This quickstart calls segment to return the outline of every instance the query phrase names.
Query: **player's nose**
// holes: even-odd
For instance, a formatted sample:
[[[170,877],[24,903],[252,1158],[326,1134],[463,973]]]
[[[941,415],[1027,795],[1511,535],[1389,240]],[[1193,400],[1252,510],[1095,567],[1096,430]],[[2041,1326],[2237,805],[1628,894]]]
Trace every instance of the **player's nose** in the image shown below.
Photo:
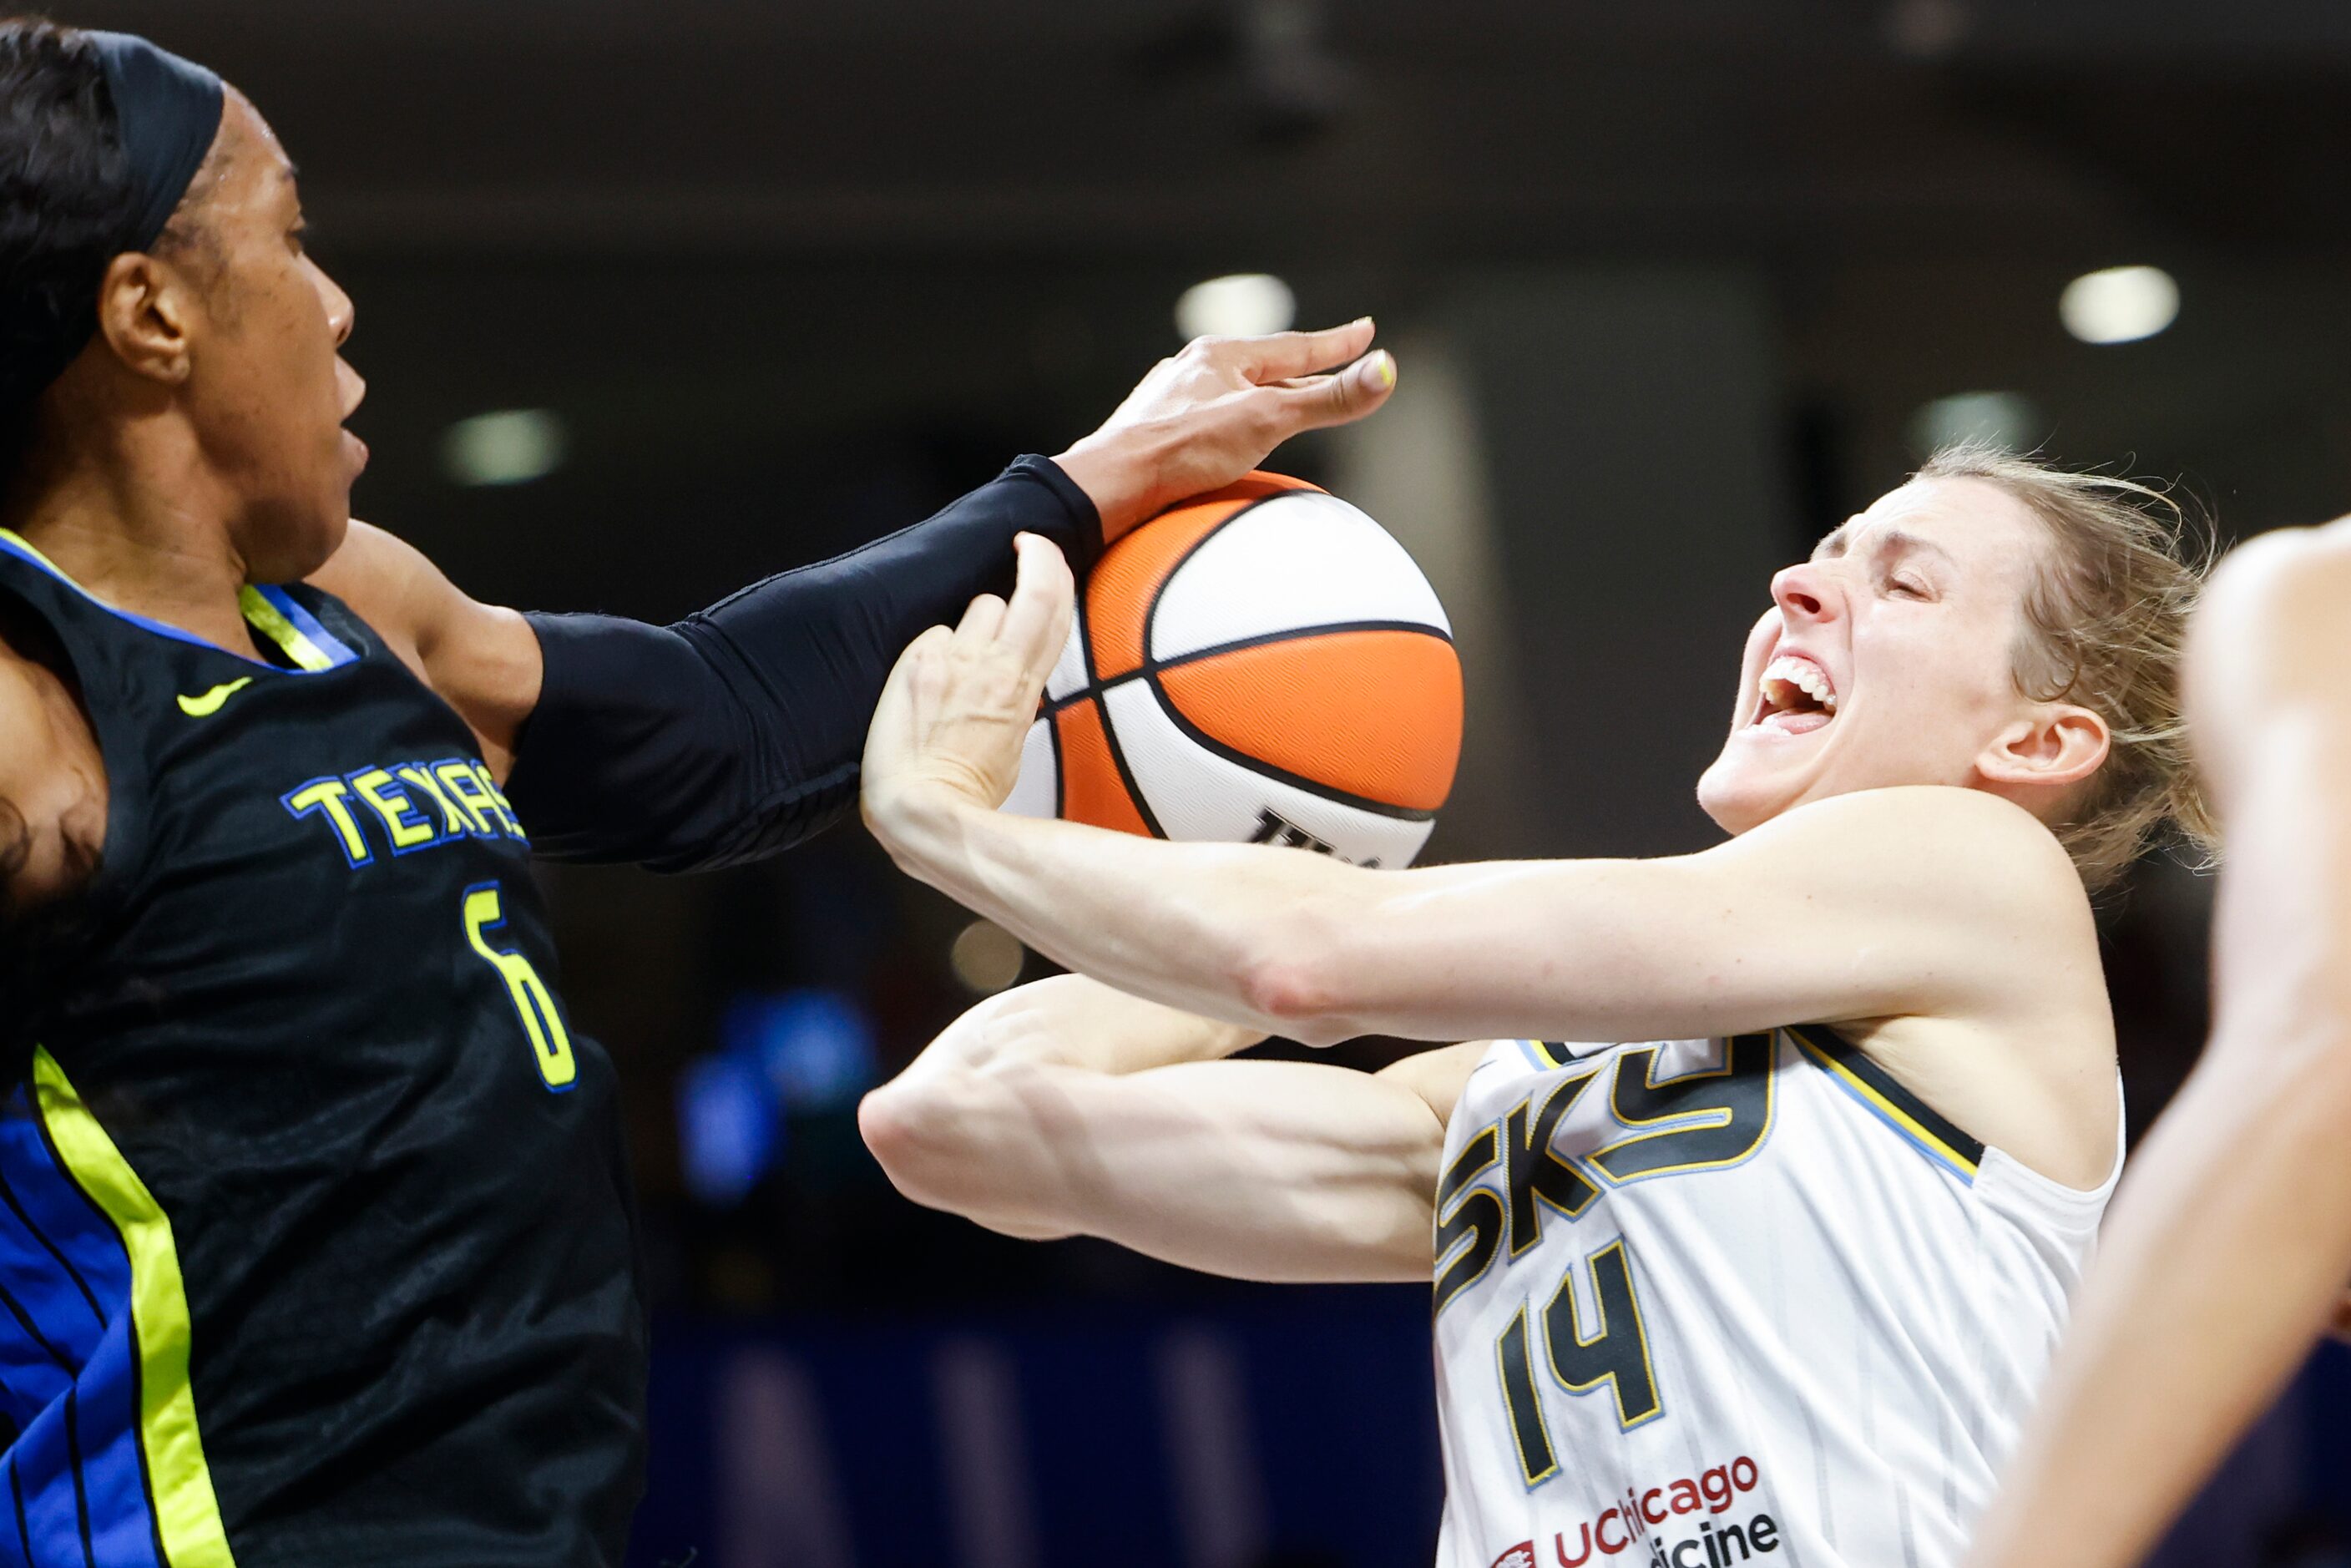
[[[1823,623],[1834,620],[1841,610],[1841,601],[1836,585],[1815,563],[1806,562],[1782,569],[1772,580],[1771,595],[1788,623]]]
[[[315,261],[308,261],[314,284],[325,310],[334,346],[339,350],[347,343],[355,327],[356,308],[354,301]]]

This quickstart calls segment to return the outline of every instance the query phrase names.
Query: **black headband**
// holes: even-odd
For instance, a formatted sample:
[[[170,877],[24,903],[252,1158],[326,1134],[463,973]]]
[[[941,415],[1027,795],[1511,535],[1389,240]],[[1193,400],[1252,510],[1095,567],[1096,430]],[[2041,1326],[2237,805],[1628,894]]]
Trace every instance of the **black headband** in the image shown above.
[[[219,131],[225,103],[225,87],[217,75],[133,35],[91,30],[84,34],[99,52],[138,206],[138,219],[126,248],[142,251],[153,244],[183,197]]]

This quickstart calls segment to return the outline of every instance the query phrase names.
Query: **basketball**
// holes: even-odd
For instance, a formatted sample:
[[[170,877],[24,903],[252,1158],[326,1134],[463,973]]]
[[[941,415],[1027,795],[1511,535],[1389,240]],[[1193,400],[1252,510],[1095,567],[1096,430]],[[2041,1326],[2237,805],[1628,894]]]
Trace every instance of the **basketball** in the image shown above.
[[[1405,866],[1420,852],[1452,787],[1463,733],[1462,680],[1447,620],[1433,589],[1404,548],[1363,511],[1308,483],[1261,473],[1167,510],[1113,543],[1081,586],[1071,639],[1050,678],[1006,810],[1175,840],[1268,842],[1307,848],[1367,866]]]

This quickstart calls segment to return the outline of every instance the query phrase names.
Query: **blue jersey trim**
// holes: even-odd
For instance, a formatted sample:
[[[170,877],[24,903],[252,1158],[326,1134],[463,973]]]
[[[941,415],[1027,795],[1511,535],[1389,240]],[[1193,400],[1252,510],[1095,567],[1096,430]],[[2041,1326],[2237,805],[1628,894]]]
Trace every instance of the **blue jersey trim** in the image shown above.
[[[297,630],[328,656],[324,669],[337,669],[359,660],[360,653],[339,639],[282,586],[256,586],[255,591],[286,616]],[[305,670],[306,674],[320,672]]]
[[[255,590],[326,654],[328,660],[319,670],[283,667],[219,645],[186,631],[113,606],[94,595],[13,533],[0,528],[0,553],[16,558],[63,584],[96,608],[141,629],[172,641],[216,653],[277,674],[308,674],[342,667],[357,661],[360,655],[331,633],[281,587],[264,587]]]
[[[64,1171],[21,1089],[0,1113],[0,1381],[14,1433],[0,1461],[7,1472],[16,1531],[0,1530],[0,1565],[22,1554],[28,1563],[162,1568],[160,1536],[141,1441],[138,1348],[129,1301],[131,1271],[121,1239]]]

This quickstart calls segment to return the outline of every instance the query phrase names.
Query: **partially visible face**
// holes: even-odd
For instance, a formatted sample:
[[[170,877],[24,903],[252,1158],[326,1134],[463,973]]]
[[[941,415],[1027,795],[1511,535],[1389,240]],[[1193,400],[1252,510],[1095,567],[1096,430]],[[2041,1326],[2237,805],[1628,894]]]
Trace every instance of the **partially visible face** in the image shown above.
[[[235,540],[255,581],[290,581],[310,574],[338,549],[348,526],[350,487],[366,463],[366,447],[343,426],[364,395],[364,383],[339,352],[354,325],[352,302],[304,252],[302,214],[292,164],[259,113],[232,89],[203,181],[220,172],[193,214],[215,272],[203,291],[185,392],[210,462],[241,499]]]
[[[1886,495],[1823,540],[1808,562],[1784,570],[1772,580],[1773,604],[1748,637],[1729,737],[1699,783],[1699,803],[1728,831],[1742,832],[1798,804],[1851,791],[1902,785],[1975,785],[1981,779],[1975,762],[2002,732],[2034,710],[2013,683],[2014,656],[2024,630],[2023,600],[2050,547],[2046,529],[2022,503],[1996,486],[1973,478],[1917,480]]]

